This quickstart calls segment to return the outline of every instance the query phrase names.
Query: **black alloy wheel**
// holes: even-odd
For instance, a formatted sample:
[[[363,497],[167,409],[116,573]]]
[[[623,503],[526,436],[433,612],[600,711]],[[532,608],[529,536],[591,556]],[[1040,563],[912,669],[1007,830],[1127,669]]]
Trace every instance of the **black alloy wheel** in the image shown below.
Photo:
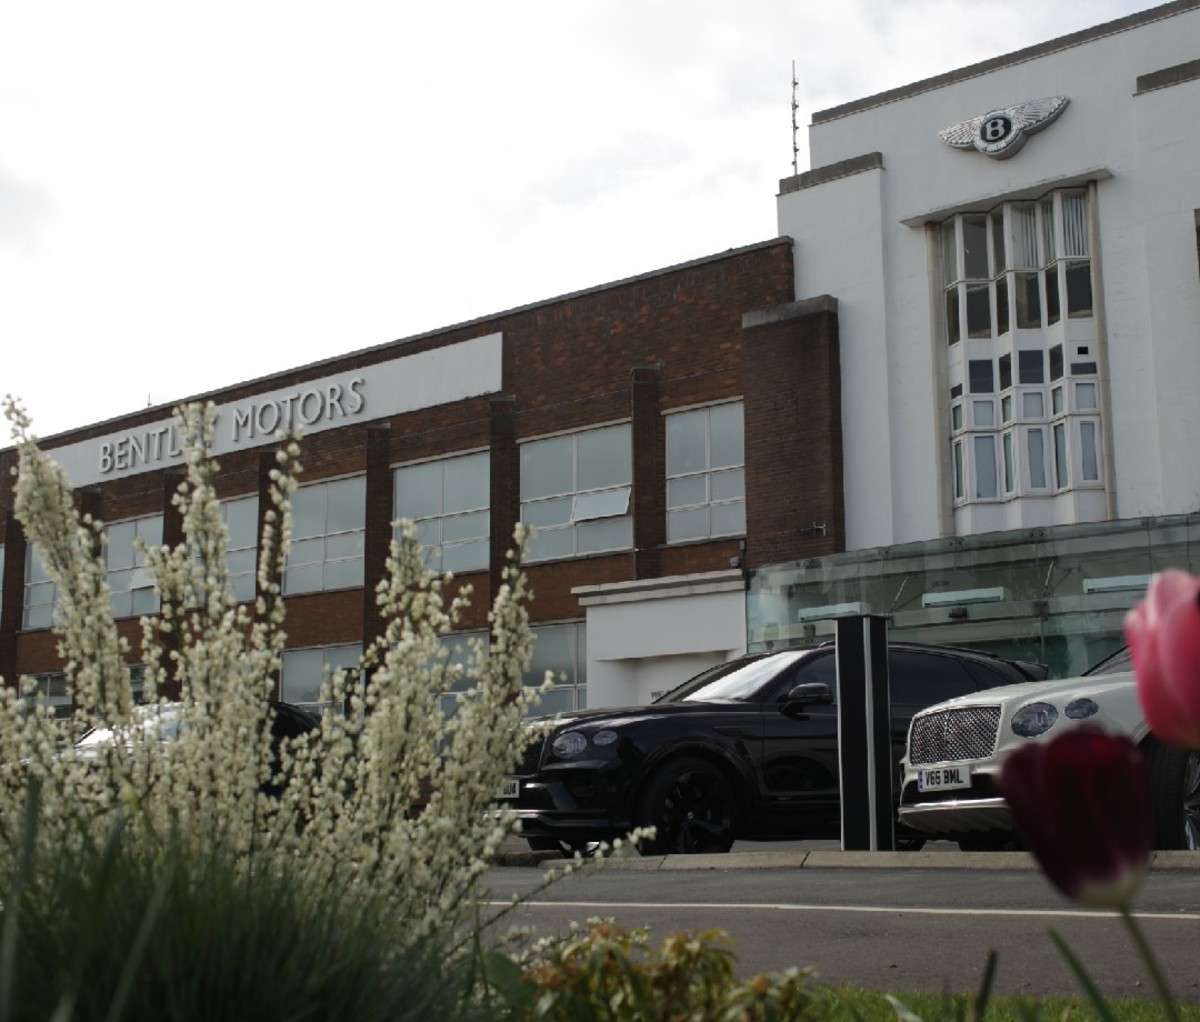
[[[640,802],[638,817],[639,826],[655,826],[657,836],[641,845],[644,854],[695,854],[728,852],[734,842],[735,822],[735,802],[733,787],[717,767],[699,757],[681,757],[662,766],[653,776]]]
[[[1154,822],[1154,848],[1163,850],[1175,849],[1200,850],[1200,753],[1166,745],[1152,738],[1144,742],[1142,747],[1149,773],[1153,798]]]

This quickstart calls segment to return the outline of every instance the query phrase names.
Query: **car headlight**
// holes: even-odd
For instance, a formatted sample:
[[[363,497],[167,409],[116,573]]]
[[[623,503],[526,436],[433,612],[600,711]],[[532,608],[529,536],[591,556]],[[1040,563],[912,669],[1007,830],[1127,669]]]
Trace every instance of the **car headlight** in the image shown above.
[[[1096,714],[1099,710],[1098,704],[1089,697],[1081,697],[1068,703],[1064,710],[1065,716],[1071,719],[1086,719]]]
[[[593,735],[592,740],[593,744],[599,747],[611,745],[618,741],[619,735],[615,730],[605,729],[597,732]]]
[[[570,759],[582,753],[587,748],[587,739],[582,733],[575,731],[569,731],[560,734],[553,739],[552,750],[555,756],[562,759]]]
[[[1035,702],[1022,707],[1014,714],[1010,725],[1013,732],[1022,737],[1035,737],[1046,732],[1054,725],[1058,718],[1058,710],[1053,705],[1043,702]]]

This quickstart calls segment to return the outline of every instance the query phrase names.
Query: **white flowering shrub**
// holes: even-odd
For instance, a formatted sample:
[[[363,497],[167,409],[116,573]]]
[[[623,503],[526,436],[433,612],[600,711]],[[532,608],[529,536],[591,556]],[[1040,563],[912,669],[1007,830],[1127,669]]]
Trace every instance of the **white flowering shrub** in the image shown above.
[[[69,479],[38,446],[25,411],[10,398],[5,407],[19,451],[15,510],[58,590],[54,622],[77,712],[59,721],[23,702],[11,684],[0,686],[0,870],[12,876],[19,855],[22,808],[31,779],[41,786],[38,847],[53,856],[103,844],[118,822],[134,847],[206,855],[219,848],[243,875],[284,877],[314,895],[372,904],[372,917],[397,919],[414,942],[432,931],[449,932],[473,905],[477,882],[516,823],[493,799],[531,736],[523,720],[539,694],[521,683],[533,649],[525,603],[530,593],[520,567],[521,533],[490,615],[490,644],[476,643],[465,666],[451,665],[440,639],[453,628],[470,593],[451,595],[452,579],[426,571],[411,529],[392,545],[387,577],[375,599],[386,622],[382,638],[365,650],[360,671],[331,677],[325,693],[331,705],[318,730],[272,751],[268,703],[286,636],[280,583],[289,545],[290,500],[300,468],[296,437],[281,444],[260,549],[259,599],[254,607],[234,602],[226,570],[225,531],[213,482],[219,466],[209,457],[214,421],[213,407],[190,406],[176,414],[186,442],[187,474],[174,499],[184,522],[185,543],[147,550],[147,564],[161,599],[161,610],[142,619],[141,651],[147,694],[178,682],[182,700],[134,708],[128,670],[130,651],[113,622],[101,553],[102,526],[76,511]],[[463,670],[474,686],[449,719],[441,711],[438,694],[453,687]],[[72,744],[90,726],[111,728],[114,739],[81,750]],[[158,740],[164,722],[179,729],[176,741]]]

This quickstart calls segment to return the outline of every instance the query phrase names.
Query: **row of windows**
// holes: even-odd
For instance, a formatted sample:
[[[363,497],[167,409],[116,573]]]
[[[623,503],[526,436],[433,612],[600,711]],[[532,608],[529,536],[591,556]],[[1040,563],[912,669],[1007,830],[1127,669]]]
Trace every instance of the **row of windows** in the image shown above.
[[[521,446],[521,520],[538,530],[529,550],[530,562],[631,548],[632,447],[630,425],[620,424],[526,443]],[[745,533],[744,442],[742,404],[730,403],[667,416],[667,541],[680,542]],[[396,468],[393,479],[395,518],[413,520],[429,568],[457,573],[488,568],[490,525],[490,454],[481,452]],[[361,587],[364,577],[366,483],[363,475],[300,486],[291,497],[292,539],[283,581],[285,595]],[[106,526],[103,548],[114,616],[129,617],[157,611],[159,602],[146,570],[144,548],[162,545],[161,514]],[[258,509],[256,496],[222,502],[222,513],[228,530],[227,565],[235,599],[252,600],[255,591]],[[32,545],[28,549],[23,621],[26,629],[50,627],[57,592]]]
[[[1028,494],[1045,494],[1077,486],[1097,485],[1100,480],[1099,424],[1097,420],[1071,418],[1046,427],[1021,427],[1001,433],[971,433],[953,441],[955,501],[984,501]]]

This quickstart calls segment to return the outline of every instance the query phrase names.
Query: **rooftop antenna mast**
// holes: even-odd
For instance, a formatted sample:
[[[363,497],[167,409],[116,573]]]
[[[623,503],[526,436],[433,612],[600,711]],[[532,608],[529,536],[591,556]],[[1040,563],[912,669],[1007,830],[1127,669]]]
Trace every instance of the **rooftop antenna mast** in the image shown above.
[[[791,101],[792,123],[793,175],[798,175],[798,130],[797,115],[798,107],[797,96],[798,80],[796,76],[796,65],[793,59],[792,64],[792,97]]]

